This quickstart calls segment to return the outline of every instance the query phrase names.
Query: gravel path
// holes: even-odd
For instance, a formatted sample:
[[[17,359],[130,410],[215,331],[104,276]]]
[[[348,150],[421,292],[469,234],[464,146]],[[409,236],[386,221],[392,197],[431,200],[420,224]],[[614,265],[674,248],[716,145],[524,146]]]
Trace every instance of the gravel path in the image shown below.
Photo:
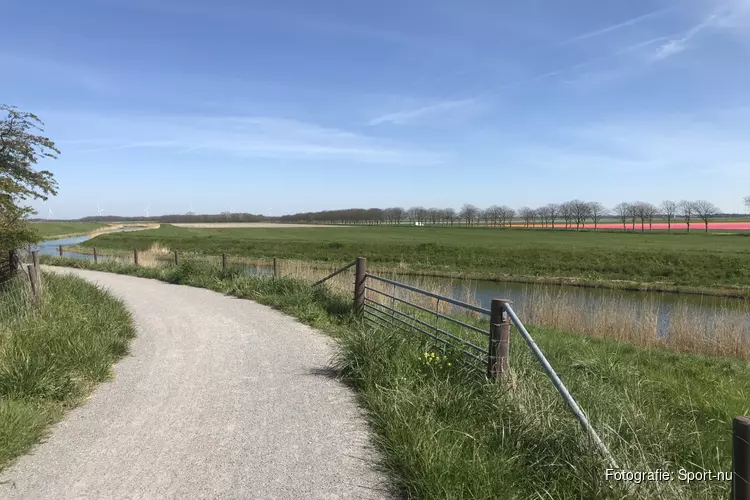
[[[128,356],[116,365],[114,381],[100,385],[89,400],[54,427],[49,439],[0,475],[0,498],[7,499],[255,499],[390,499],[384,479],[374,470],[375,455],[369,446],[366,426],[350,390],[331,377],[327,367],[333,350],[328,337],[268,307],[201,289],[167,284],[157,281],[92,271],[51,268],[56,272],[71,272],[103,286],[126,301],[133,313],[139,331]]]

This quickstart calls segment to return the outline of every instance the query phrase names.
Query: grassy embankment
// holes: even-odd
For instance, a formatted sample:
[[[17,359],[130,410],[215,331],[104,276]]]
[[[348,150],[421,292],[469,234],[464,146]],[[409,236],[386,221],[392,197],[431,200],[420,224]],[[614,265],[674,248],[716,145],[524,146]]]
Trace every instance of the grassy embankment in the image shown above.
[[[511,352],[512,375],[506,384],[490,384],[457,353],[443,354],[418,334],[368,327],[351,314],[351,297],[313,288],[309,282],[290,278],[277,279],[244,275],[237,269],[222,272],[218,267],[186,262],[177,267],[148,268],[112,263],[95,265],[87,261],[48,259],[52,263],[91,268],[160,279],[168,282],[203,287],[269,304],[335,336],[341,348],[337,364],[344,378],[357,388],[359,397],[369,417],[386,468],[397,487],[409,497],[424,499],[572,498],[726,498],[729,482],[686,482],[646,483],[631,489],[604,479],[605,467],[519,337],[513,334]],[[636,347],[627,343],[533,327],[534,336],[623,468],[634,470],[666,469],[676,474],[679,469],[728,471],[731,463],[731,418],[750,413],[750,369],[746,361],[674,353],[665,349]],[[426,361],[425,354],[434,352],[442,359]]]
[[[156,230],[103,235],[84,243],[83,248],[97,247],[99,251],[129,251],[134,248],[145,250],[157,243],[173,250],[211,254],[224,253],[251,258],[273,257],[330,263],[345,263],[359,255],[367,257],[371,268],[393,270],[405,274],[409,273],[485,279],[559,283],[672,291],[700,291],[712,294],[750,296],[750,235],[739,234],[719,235],[699,233],[655,233],[587,232],[476,228],[365,227],[268,229],[193,229],[166,225]]]
[[[34,230],[35,230],[41,239],[59,238],[85,235],[98,229],[108,226],[108,224],[98,223],[68,222],[36,222],[29,225]]]
[[[82,402],[98,383],[110,377],[112,364],[126,353],[129,341],[135,335],[131,317],[121,302],[102,290],[78,278],[44,273],[42,277],[43,287],[43,301],[40,308],[32,307],[25,280],[17,279],[0,286],[0,469],[8,465],[13,459],[29,450],[31,446],[43,438],[49,425],[60,419],[65,411]]]

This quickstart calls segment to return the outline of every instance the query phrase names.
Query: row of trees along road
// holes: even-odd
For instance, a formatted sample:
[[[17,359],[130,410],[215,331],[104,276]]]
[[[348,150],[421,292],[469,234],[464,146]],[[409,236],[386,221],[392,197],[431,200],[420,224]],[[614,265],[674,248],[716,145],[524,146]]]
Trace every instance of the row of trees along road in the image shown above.
[[[577,199],[558,204],[553,203],[537,208],[523,207],[517,210],[507,206],[492,205],[484,210],[470,204],[462,205],[461,210],[417,207],[406,209],[398,207],[383,209],[353,209],[303,213],[283,216],[277,219],[282,222],[298,222],[340,224],[360,223],[365,224],[388,224],[397,225],[408,223],[419,225],[450,225],[461,224],[467,226],[485,225],[496,227],[510,226],[515,221],[526,227],[540,227],[574,229],[580,230],[590,223],[596,230],[604,218],[613,217],[621,222],[624,230],[640,228],[644,232],[647,225],[651,230],[654,220],[664,220],[671,231],[673,222],[682,221],[687,224],[687,231],[696,220],[703,222],[707,232],[709,221],[721,212],[713,203],[704,200],[692,201],[665,201],[658,206],[647,202],[622,202],[610,210],[598,202],[587,202]],[[744,200],[750,210],[750,195]]]

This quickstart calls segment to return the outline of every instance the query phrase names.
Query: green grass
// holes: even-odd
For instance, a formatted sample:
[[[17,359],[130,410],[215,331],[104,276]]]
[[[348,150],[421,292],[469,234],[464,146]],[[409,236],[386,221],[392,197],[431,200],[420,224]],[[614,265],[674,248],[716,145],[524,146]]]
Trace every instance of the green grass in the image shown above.
[[[497,499],[514,498],[597,499],[636,498],[699,499],[728,497],[729,483],[710,482],[682,483],[647,483],[633,489],[603,479],[606,468],[520,338],[514,333],[511,339],[511,378],[505,384],[491,384],[457,352],[443,353],[419,334],[370,327],[352,315],[350,299],[290,278],[274,280],[187,261],[176,267],[152,269],[112,263],[96,265],[86,261],[50,258],[51,263],[113,271],[205,288],[269,304],[331,334],[341,347],[336,362],[342,377],[355,387],[372,426],[375,442],[383,457],[383,467],[405,497],[423,499]],[[622,466],[631,470],[699,470],[728,471],[731,467],[731,418],[750,413],[750,366],[745,361],[679,354],[663,349],[646,349],[619,342],[532,327],[534,337]],[[444,359],[426,362],[424,352],[435,353]]]
[[[40,238],[44,239],[48,239],[56,237],[68,236],[83,235],[107,225],[108,224],[94,223],[72,222],[37,222],[30,223],[30,227],[36,231]]]
[[[400,272],[407,272],[491,279],[514,279],[524,281],[576,282],[599,285],[670,290],[712,289],[716,292],[750,294],[750,234],[660,233],[585,232],[480,228],[441,228],[389,227],[196,229],[164,225],[160,229],[98,236],[84,245],[104,250],[146,249],[156,242],[175,250],[216,254],[224,252],[233,255],[262,258],[277,258],[340,263],[350,262],[355,256],[366,256],[373,268],[398,268]]]
[[[0,286],[0,469],[6,466],[16,457],[26,452],[45,435],[49,425],[60,419],[66,410],[82,402],[96,384],[110,377],[112,364],[126,353],[129,341],[135,335],[130,315],[121,302],[102,290],[78,278],[44,273],[42,277],[43,287],[43,302],[38,310],[33,308],[28,299],[25,281],[15,280]]]

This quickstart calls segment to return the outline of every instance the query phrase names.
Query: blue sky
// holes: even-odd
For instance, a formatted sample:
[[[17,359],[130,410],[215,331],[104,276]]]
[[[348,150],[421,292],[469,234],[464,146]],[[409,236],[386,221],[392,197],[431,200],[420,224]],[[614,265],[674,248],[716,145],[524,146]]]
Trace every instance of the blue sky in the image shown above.
[[[577,197],[613,205],[623,200],[710,199],[727,211],[740,211],[750,182],[750,0],[613,1],[591,0],[500,2],[493,0],[322,0],[318,1],[164,0],[1,0],[5,41],[0,47],[0,101],[39,114],[63,153],[59,160],[41,165],[55,172],[61,191],[55,199],[34,205],[44,217],[51,208],[55,217],[78,217],[97,213],[128,215],[166,213],[236,211],[284,213],[350,207],[491,205],[533,206]]]

